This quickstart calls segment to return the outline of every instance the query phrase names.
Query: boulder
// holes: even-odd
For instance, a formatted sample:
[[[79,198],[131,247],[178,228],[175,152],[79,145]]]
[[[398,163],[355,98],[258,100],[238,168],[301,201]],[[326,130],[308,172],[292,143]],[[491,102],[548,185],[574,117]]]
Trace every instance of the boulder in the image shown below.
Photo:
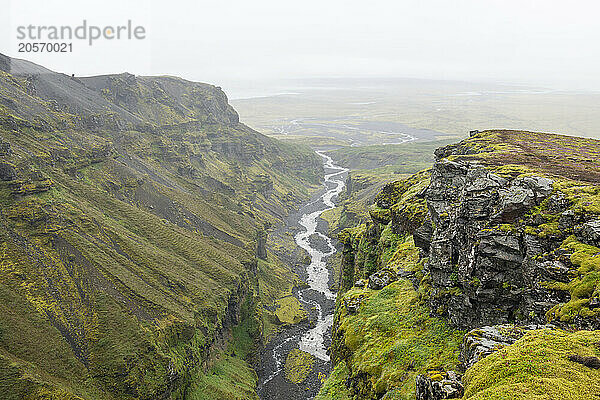
[[[383,269],[369,276],[368,282],[368,286],[370,289],[379,290],[393,282],[397,280],[397,274],[393,270],[387,269]]]
[[[535,205],[536,196],[533,190],[527,187],[515,185],[498,191],[500,196],[500,212],[503,222],[511,222],[526,212]]]
[[[2,161],[0,161],[0,180],[6,181],[10,181],[16,179],[17,174],[16,171],[16,167],[12,164],[8,162]]]
[[[518,326],[507,324],[503,325],[486,326],[469,331],[465,336],[461,345],[461,351],[459,359],[463,369],[466,370],[482,359],[496,351],[506,346],[513,344],[527,333],[527,331],[546,328],[551,329],[555,327],[552,325],[538,325]]]
[[[593,220],[585,223],[579,231],[579,235],[582,241],[588,244],[593,246],[600,247],[600,220]]]
[[[349,314],[356,314],[359,310],[361,304],[364,297],[364,295],[359,295],[352,297],[344,298],[343,302]]]
[[[464,393],[463,385],[458,375],[453,371],[448,371],[448,372],[432,375],[418,375],[416,378],[416,400],[429,400],[452,399],[457,399],[462,397]]]
[[[543,200],[552,193],[553,189],[553,180],[549,178],[540,176],[526,176],[526,177],[515,179],[515,183],[520,184],[522,183],[526,186],[533,190],[536,195],[536,200]]]

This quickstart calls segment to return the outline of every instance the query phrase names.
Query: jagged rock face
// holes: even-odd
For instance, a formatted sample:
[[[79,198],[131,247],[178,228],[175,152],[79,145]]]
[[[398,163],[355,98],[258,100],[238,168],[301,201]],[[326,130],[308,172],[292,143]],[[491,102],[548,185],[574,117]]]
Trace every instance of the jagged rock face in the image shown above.
[[[430,299],[432,310],[449,318],[452,324],[459,327],[468,327],[507,323],[517,320],[541,323],[546,312],[555,304],[563,300],[564,295],[540,286],[541,281],[566,277],[567,266],[561,260],[539,261],[537,256],[560,246],[560,240],[550,237],[543,239],[537,236],[498,229],[499,224],[510,224],[522,217],[533,207],[539,205],[552,194],[552,179],[533,176],[510,179],[499,176],[478,163],[456,162],[443,159],[436,163],[431,174],[431,183],[425,194],[432,223],[430,239],[420,238],[428,233],[426,228],[421,228],[416,243],[429,253],[428,271],[431,275],[432,291]]]

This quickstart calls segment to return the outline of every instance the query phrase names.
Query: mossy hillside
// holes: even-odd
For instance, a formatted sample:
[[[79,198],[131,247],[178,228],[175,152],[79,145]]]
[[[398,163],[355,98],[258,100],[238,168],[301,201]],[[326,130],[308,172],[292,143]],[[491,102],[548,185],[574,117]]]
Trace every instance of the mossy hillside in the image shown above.
[[[58,252],[69,246],[68,252],[75,256],[75,260],[68,260],[68,266],[57,270],[53,282],[66,282],[64,293],[77,293],[81,283],[77,280],[69,286],[70,272],[79,279],[98,267],[98,278],[115,289],[111,294],[126,303],[127,312],[132,312],[142,319],[159,318],[168,310],[179,316],[174,319],[166,318],[167,324],[163,329],[169,334],[157,334],[169,343],[174,334],[179,337],[178,329],[171,333],[168,320],[184,327],[189,324],[200,329],[193,335],[185,334],[183,342],[176,340],[167,354],[179,371],[187,371],[198,360],[203,358],[206,346],[210,344],[210,339],[222,324],[220,314],[231,298],[230,287],[237,287],[241,281],[234,274],[245,273],[245,267],[235,260],[249,258],[248,254],[232,245],[215,242],[213,248],[209,244],[212,240],[198,240],[196,234],[169,224],[163,220],[128,206],[120,211],[121,204],[109,204],[113,210],[118,210],[116,221],[96,212],[84,209],[85,203],[73,204],[61,203],[53,199],[47,202],[18,202],[16,208],[7,210],[15,224],[15,230],[21,233],[41,232],[42,236],[34,239],[41,247],[52,243],[43,236],[48,230],[67,242]],[[111,306],[108,310],[87,310],[83,299],[73,298],[80,317],[73,319],[73,312],[62,310],[66,298],[47,298],[43,293],[52,289],[36,285],[49,277],[30,274],[22,285],[39,311],[51,314],[56,322],[75,332],[84,327],[84,332],[75,338],[73,346],[85,354],[90,353],[92,365],[101,364],[103,379],[109,386],[120,372],[110,373],[111,369],[118,371],[123,368],[118,356],[105,357],[116,348],[104,345],[88,349],[98,336],[103,338],[103,343],[119,343],[117,354],[144,354],[148,350],[142,346],[138,348],[122,346],[129,343],[162,342],[152,336],[142,339],[135,332],[138,323],[134,318],[126,322],[118,317],[123,308]],[[28,260],[14,264],[20,259],[14,253],[3,258],[7,263],[6,272],[22,275]],[[48,214],[44,210],[49,206],[60,216],[75,215],[75,221],[68,221],[67,228],[62,228],[52,220],[44,221]],[[136,371],[146,370],[161,359],[167,362],[168,358],[155,354],[143,362],[139,359],[135,360]],[[141,385],[150,391],[157,388],[132,378],[128,384],[135,387]],[[206,267],[205,273],[190,270],[191,265]],[[198,303],[202,305],[198,312],[190,313],[189,309]],[[41,226],[28,226],[22,221],[42,222]],[[171,287],[167,293],[161,288],[164,282],[170,282]],[[84,261],[82,270],[72,269],[78,261]],[[287,281],[285,269],[280,267],[281,281]],[[196,276],[197,284],[185,277],[190,272]],[[167,375],[167,365],[161,365],[162,376]],[[98,320],[98,313],[107,315],[108,320]],[[54,249],[44,249],[43,254],[56,253]],[[91,266],[84,260],[93,260],[99,264]],[[192,349],[193,358],[189,360],[189,345]],[[133,326],[128,334],[123,326]],[[109,387],[112,392],[126,389]],[[146,275],[145,281],[139,280],[138,275]],[[90,237],[98,237],[97,242],[90,242]],[[54,255],[52,260],[60,260],[60,255]],[[152,375],[145,373],[144,380]],[[220,280],[224,286],[215,285]],[[151,332],[156,329],[148,325]],[[105,280],[106,272],[110,278]]]
[[[439,157],[448,157],[454,160],[469,160],[478,161],[490,166],[506,168],[506,165],[512,165],[552,176],[565,178],[575,181],[591,183],[600,183],[600,148],[596,139],[584,138],[547,133],[507,130],[489,130],[480,132],[473,136],[459,143],[439,149],[435,154]]]
[[[429,312],[426,306],[420,303],[418,294],[407,280],[402,280],[393,283],[378,291],[367,289],[353,288],[342,296],[337,314],[335,350],[340,362],[344,361],[348,370],[347,378],[351,383],[351,392],[355,395],[364,398],[379,397],[392,390],[396,399],[408,399],[414,396],[414,380],[417,374],[438,370],[448,370],[457,368],[459,347],[463,333],[451,330],[444,321],[429,316]],[[350,314],[343,305],[345,300],[359,296],[363,297],[357,314]]]
[[[410,235],[392,233],[392,221],[386,225],[376,222],[341,231],[340,240],[344,245],[344,260],[342,264],[342,289],[338,294],[332,347],[335,363],[334,370],[320,392],[318,399],[371,398],[388,398],[409,399],[414,397],[416,375],[423,373],[437,373],[457,368],[459,347],[464,333],[450,328],[443,320],[430,316],[428,308],[421,300],[422,294],[415,290],[411,282],[403,279],[392,283],[380,290],[374,290],[353,286],[356,281],[384,268],[397,272],[413,272],[419,281],[424,262]],[[357,312],[349,311],[345,305],[360,302]]]
[[[63,111],[55,111],[51,90],[44,90],[44,99],[28,94],[24,82],[5,73],[0,80],[2,95],[10,100],[0,114],[0,138],[10,149],[0,157],[14,166],[17,176],[12,181],[0,182],[0,270],[3,291],[12,304],[23,303],[23,314],[11,315],[8,308],[0,318],[7,334],[0,336],[6,382],[9,387],[26,387],[31,398],[50,393],[71,393],[85,399],[183,397],[215,355],[213,349],[219,342],[245,337],[258,342],[264,331],[259,304],[271,304],[290,293],[295,277],[280,261],[269,261],[277,270],[275,281],[268,276],[267,267],[258,268],[254,256],[256,231],[264,229],[264,222],[277,223],[294,204],[306,198],[321,173],[321,160],[307,148],[277,143],[237,123],[234,113],[213,87],[207,87],[204,100],[194,100],[191,92],[181,104],[188,111],[171,113],[166,109],[179,101],[171,82],[158,82],[164,91],[153,100],[145,82],[125,82],[133,87],[98,108],[98,96],[76,81],[64,76],[48,82],[48,88],[65,83],[82,95],[58,105]],[[36,330],[45,334],[32,341],[16,340],[23,334],[11,328],[30,326],[36,320]],[[83,98],[92,109],[107,108],[98,115],[75,103]],[[238,378],[222,369],[221,384]],[[51,361],[54,354],[63,354],[59,365]],[[234,364],[245,365],[245,356],[237,356]],[[231,339],[231,330],[247,332]],[[246,313],[242,311],[247,300],[251,302]],[[52,74],[38,79],[55,79]]]
[[[380,296],[403,282],[414,292],[415,302],[421,306],[426,316],[444,324],[443,320],[432,318],[429,309],[421,302],[430,296],[430,275],[423,275],[424,260],[408,234],[429,217],[423,190],[428,183],[414,176],[412,186],[403,181],[387,185],[377,199],[377,203],[370,211],[373,222],[342,231],[339,236],[345,247],[342,265],[342,286],[336,311],[333,348],[336,364],[334,372],[323,387],[319,398],[345,398],[406,398],[407,388],[414,387],[414,375],[405,385],[389,386],[390,379],[379,380],[391,361],[379,351],[387,344],[377,328],[368,323],[383,320],[389,305],[369,314],[370,320],[360,319],[362,314],[368,312],[371,296]],[[597,141],[523,132],[488,131],[437,152],[438,157],[482,163],[494,173],[510,179],[532,175],[549,177],[554,181],[551,197],[511,223],[492,222],[487,229],[498,235],[535,236],[528,239],[543,242],[543,250],[534,261],[558,260],[569,268],[564,277],[569,282],[539,282],[543,286],[567,293],[565,303],[557,305],[548,315],[550,322],[579,327],[597,316],[596,308],[587,306],[598,296],[597,258],[600,249],[568,236],[579,233],[578,229],[567,222],[571,214],[578,224],[597,219],[597,187],[594,168],[586,168],[590,161],[581,160],[598,151]],[[542,338],[535,343],[541,350],[536,356],[545,357],[539,363],[544,366],[554,361],[563,371],[549,371],[548,375],[528,362],[529,354],[518,352],[519,343],[505,348],[515,352],[509,363],[497,362],[495,369],[482,369],[482,360],[469,370],[474,382],[467,379],[467,398],[544,398],[546,385],[553,385],[551,397],[588,398],[597,390],[587,392],[583,377],[576,372],[574,378],[577,383],[562,393],[561,386],[562,379],[569,379],[568,368],[581,366],[569,361],[567,351],[562,352],[565,358],[555,359],[552,353],[553,340]],[[407,281],[396,281],[377,291],[354,286],[357,281],[382,268],[412,272],[412,283],[419,286],[416,292]],[[549,154],[543,143],[555,140],[566,151],[570,169],[560,167],[560,149],[550,146],[556,154]],[[584,351],[577,347],[577,339],[567,336],[561,345],[573,345],[573,352],[583,356],[598,355],[590,351],[594,342],[588,340]],[[443,370],[457,367],[450,364],[421,370],[433,378],[442,375]],[[455,355],[463,334],[449,328],[445,338],[455,334]],[[428,363],[446,357],[435,355],[431,358],[413,357]],[[407,307],[392,314],[411,321],[405,314]],[[468,284],[475,288],[481,284],[475,276]],[[335,392],[335,385],[343,385],[350,390]],[[361,321],[350,326],[343,325],[354,318]],[[455,296],[455,288],[446,291],[448,296]],[[429,339],[418,343],[425,346],[433,341]],[[362,375],[356,373],[357,364],[361,366]],[[505,282],[502,287],[507,290],[511,287]],[[378,342],[369,342],[373,336]],[[577,386],[585,387],[578,392]],[[546,161],[550,167],[541,165]],[[419,182],[424,185],[417,189]]]
[[[199,373],[186,393],[186,399],[193,400],[220,400],[224,399],[241,400],[254,400],[258,399],[256,392],[257,377],[255,371],[242,359],[223,353],[217,355],[213,364],[207,371]]]
[[[260,328],[260,322],[257,318],[256,312],[252,309],[257,306],[247,297],[242,307],[241,314],[241,322],[232,328],[232,336],[225,346],[217,350],[211,359],[208,368],[199,370],[196,375],[190,379],[191,384],[186,393],[186,399],[216,399],[257,400],[256,389],[258,379],[256,373],[251,367],[248,361],[255,351],[257,346],[256,338]]]
[[[318,400],[349,400],[352,398],[350,392],[346,386],[346,381],[348,377],[348,370],[344,361],[339,361],[334,367],[329,376],[325,381],[315,399]]]
[[[600,371],[568,360],[571,355],[600,357],[600,333],[596,331],[567,332],[559,330],[536,330],[528,333],[514,344],[503,348],[480,360],[467,371],[464,377],[465,389],[464,399],[476,400],[491,399],[549,399],[562,398],[571,400],[600,398]]]

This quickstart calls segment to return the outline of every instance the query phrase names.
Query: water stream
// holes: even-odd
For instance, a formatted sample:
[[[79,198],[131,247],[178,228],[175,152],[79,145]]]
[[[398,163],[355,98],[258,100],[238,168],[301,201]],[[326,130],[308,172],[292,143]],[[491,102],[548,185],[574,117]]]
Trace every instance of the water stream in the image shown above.
[[[263,356],[264,371],[261,373],[258,391],[261,399],[310,399],[314,397],[320,384],[317,374],[318,371],[328,372],[330,368],[327,347],[330,342],[330,331],[333,321],[335,294],[330,288],[330,273],[326,263],[327,259],[337,251],[331,239],[326,234],[323,222],[319,223],[321,214],[335,207],[334,200],[342,191],[345,185],[345,175],[348,169],[335,165],[330,157],[321,152],[317,152],[324,160],[324,190],[318,198],[305,205],[300,211],[297,223],[301,229],[295,236],[295,242],[310,255],[310,261],[304,272],[307,288],[297,291],[296,295],[310,312],[314,322],[313,326],[292,329],[282,334],[267,347]],[[299,391],[285,379],[283,369],[287,353],[294,348],[299,348],[315,357],[315,367],[310,382],[305,382],[306,387]]]

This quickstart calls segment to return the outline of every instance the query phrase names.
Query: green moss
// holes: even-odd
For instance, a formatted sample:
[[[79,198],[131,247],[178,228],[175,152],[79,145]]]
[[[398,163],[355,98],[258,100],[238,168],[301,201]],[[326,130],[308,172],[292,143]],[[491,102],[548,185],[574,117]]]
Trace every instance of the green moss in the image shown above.
[[[559,190],[567,195],[567,197],[573,205],[572,208],[576,213],[583,214],[591,214],[600,215],[600,185],[593,185],[571,180],[559,180],[556,184]]]
[[[200,373],[191,381],[193,382],[186,394],[186,400],[257,400],[258,398],[255,391],[257,383],[257,378],[256,374],[246,362],[239,358],[221,354],[214,364],[204,373]]]
[[[413,236],[406,236],[395,248],[391,257],[387,262],[387,266],[398,271],[419,272],[423,267],[424,260],[420,258],[420,251],[414,244]]]
[[[515,233],[516,231],[516,229],[514,225],[512,224],[503,224],[499,225],[499,230],[503,232],[511,233]]]
[[[284,370],[286,379],[296,384],[300,384],[305,381],[305,380],[311,372],[315,361],[312,355],[299,349],[293,349],[287,354]]]
[[[539,175],[539,172],[532,168],[526,166],[508,163],[503,165],[495,166],[488,167],[493,173],[505,178],[510,179],[517,177],[520,177],[532,175]]]
[[[600,391],[600,370],[592,369],[568,360],[569,355],[576,354],[582,356],[599,356],[600,352],[597,344],[600,340],[600,332],[581,331],[572,333],[557,330],[542,330],[529,332],[514,344],[503,348],[478,362],[467,371],[464,377],[465,389],[464,399],[477,400],[492,399],[496,400],[509,399],[557,399],[580,400],[597,398]]]
[[[328,378],[324,382],[318,394],[315,398],[315,400],[350,400],[352,397],[346,386],[346,381],[348,377],[348,369],[345,362],[341,360],[335,367]]]
[[[0,182],[0,298],[15,308],[0,309],[0,369],[8,374],[0,379],[12,388],[22,387],[25,395],[51,398],[57,392],[92,400],[168,397],[182,398],[190,386],[199,398],[203,390],[193,383],[204,375],[203,366],[214,364],[210,379],[201,383],[215,393],[223,386],[230,395],[236,391],[232,382],[241,377],[240,393],[252,393],[255,383],[244,360],[260,341],[276,331],[281,323],[275,315],[277,300],[289,296],[298,281],[290,269],[271,254],[264,263],[253,263],[255,232],[267,222],[273,224],[317,189],[322,173],[322,160],[308,147],[276,142],[240,125],[217,122],[230,112],[223,95],[214,87],[169,78],[107,77],[102,95],[128,109],[142,122],[136,127],[112,113],[71,115],[48,110],[49,103],[28,94],[20,80],[3,73],[0,77],[1,96],[14,99],[14,106],[0,106],[0,136],[11,145],[12,154],[4,157],[18,173],[15,182]],[[302,312],[292,298],[277,303],[280,319],[293,322]],[[235,345],[216,360],[214,338],[231,332]],[[241,301],[243,317],[240,326],[227,326]],[[35,332],[25,338],[14,329]],[[6,119],[18,128],[7,129]],[[10,388],[0,393],[17,393]],[[132,162],[116,161],[117,156]]]
[[[295,296],[289,294],[289,296],[276,300],[276,308],[275,314],[280,322],[286,324],[295,324],[299,323],[307,318],[307,314],[303,307]]]
[[[375,199],[376,203],[380,205],[391,205],[390,217],[396,220],[396,224],[400,226],[403,230],[407,232],[421,225],[424,221],[428,213],[426,201],[422,198],[416,196],[429,185],[430,179],[430,170],[424,170],[406,179],[387,185]]]
[[[345,359],[351,377],[368,376],[368,380],[361,382],[363,393],[381,394],[393,389],[407,399],[414,395],[414,380],[417,374],[433,369],[456,369],[458,354],[463,332],[451,330],[443,321],[429,316],[428,308],[419,302],[418,297],[410,282],[402,280],[393,283],[378,291],[366,290],[355,288],[346,293],[344,297],[364,295],[358,314],[349,314],[343,310],[339,312],[339,324],[336,329],[343,335],[340,345],[347,349],[340,352],[349,352],[352,356]]]
[[[574,278],[569,283],[557,282],[545,282],[544,285],[553,289],[568,291],[571,296],[569,301],[565,304],[558,304],[548,311],[547,318],[551,321],[555,319],[565,322],[572,322],[575,317],[592,317],[600,315],[600,310],[597,309],[593,310],[587,307],[590,297],[600,295],[600,249],[596,247],[579,242],[573,235],[564,241],[561,247],[572,252],[570,260],[577,268]]]

